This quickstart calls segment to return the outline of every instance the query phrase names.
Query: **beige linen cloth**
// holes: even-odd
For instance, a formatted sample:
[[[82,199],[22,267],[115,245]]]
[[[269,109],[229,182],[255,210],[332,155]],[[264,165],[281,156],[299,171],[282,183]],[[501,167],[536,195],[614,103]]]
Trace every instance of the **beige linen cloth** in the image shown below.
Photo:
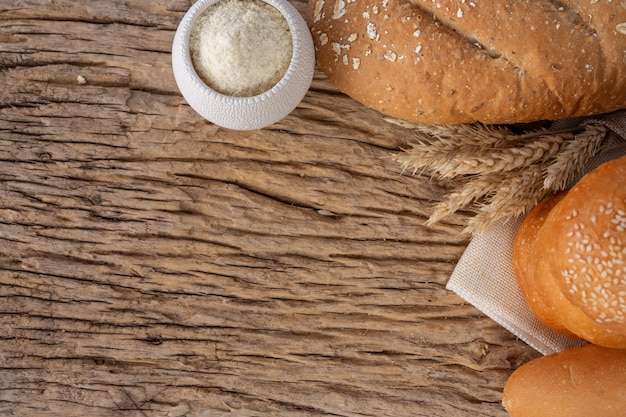
[[[515,219],[506,222],[502,222],[484,233],[473,238],[459,261],[448,282],[447,288],[460,296],[538,351],[545,355],[583,344],[581,342],[556,333],[539,322],[528,308],[522,296],[513,271],[511,256],[514,238],[523,219]],[[600,116],[562,120],[552,123],[551,130],[563,129],[587,123],[601,123],[609,129],[609,133],[603,141],[601,150],[586,164],[585,173],[605,162],[626,155],[626,110]]]

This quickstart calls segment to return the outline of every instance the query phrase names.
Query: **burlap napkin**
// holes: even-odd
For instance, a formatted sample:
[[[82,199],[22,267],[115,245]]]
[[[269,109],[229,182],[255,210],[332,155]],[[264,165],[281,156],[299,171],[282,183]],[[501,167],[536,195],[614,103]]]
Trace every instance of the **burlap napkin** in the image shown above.
[[[551,330],[538,321],[527,306],[522,296],[513,271],[511,256],[514,238],[523,219],[515,219],[498,224],[484,233],[473,238],[457,265],[447,284],[447,288],[456,293],[494,320],[544,355],[553,353],[582,344],[579,340],[570,339]],[[605,115],[587,118],[568,119],[555,122],[550,128],[557,130],[587,123],[599,123],[604,125],[611,131],[603,141],[601,150],[590,160],[585,169],[586,173],[606,161],[626,155],[626,110]]]

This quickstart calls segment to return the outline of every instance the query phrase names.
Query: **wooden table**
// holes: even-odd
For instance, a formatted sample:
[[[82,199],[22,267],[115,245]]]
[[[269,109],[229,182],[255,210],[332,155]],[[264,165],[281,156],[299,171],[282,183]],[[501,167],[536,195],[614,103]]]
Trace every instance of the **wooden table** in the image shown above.
[[[183,100],[173,78],[170,60],[174,32],[191,0],[90,0],[24,1],[0,0],[0,399],[0,416],[507,416],[500,403],[503,385],[511,371],[538,354],[444,286],[469,239],[459,235],[467,218],[463,213],[432,229],[422,225],[444,185],[425,177],[405,175],[391,156],[414,137],[410,129],[390,122],[344,95],[318,70],[308,95],[291,115],[267,129],[247,132],[226,131],[202,119]],[[292,0],[301,12],[306,0]]]

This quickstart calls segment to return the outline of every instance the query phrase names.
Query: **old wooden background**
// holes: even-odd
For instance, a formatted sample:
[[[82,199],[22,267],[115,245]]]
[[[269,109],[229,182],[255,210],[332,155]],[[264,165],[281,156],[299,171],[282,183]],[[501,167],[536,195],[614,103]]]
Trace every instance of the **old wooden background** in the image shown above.
[[[289,116],[270,128],[248,132],[225,131],[195,115],[179,94],[172,75],[170,56],[174,30],[192,0],[0,0],[0,416],[506,416],[500,403],[503,384],[514,368],[538,354],[444,287],[468,240],[459,234],[467,217],[461,214],[432,230],[422,225],[443,185],[424,177],[405,175],[391,156],[412,138],[411,130],[390,122],[338,92],[319,70],[303,103]],[[306,0],[292,0],[301,12]]]

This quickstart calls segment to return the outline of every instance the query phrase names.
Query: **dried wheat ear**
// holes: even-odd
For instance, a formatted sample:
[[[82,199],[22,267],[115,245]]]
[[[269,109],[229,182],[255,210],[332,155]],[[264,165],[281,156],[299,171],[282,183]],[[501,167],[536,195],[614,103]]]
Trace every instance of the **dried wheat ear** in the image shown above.
[[[597,153],[608,131],[604,126],[591,124],[558,131],[552,131],[542,128],[518,132],[507,126],[494,126],[478,124],[464,125],[449,125],[409,124],[395,120],[387,120],[411,128],[415,135],[408,148],[392,157],[402,165],[403,172],[428,175],[439,180],[450,181],[454,186],[441,202],[436,204],[426,224],[431,226],[457,211],[464,210],[474,214],[468,221],[464,232],[473,235],[481,233],[497,222],[523,215],[535,206],[546,195],[565,188],[583,169],[588,160]]]

